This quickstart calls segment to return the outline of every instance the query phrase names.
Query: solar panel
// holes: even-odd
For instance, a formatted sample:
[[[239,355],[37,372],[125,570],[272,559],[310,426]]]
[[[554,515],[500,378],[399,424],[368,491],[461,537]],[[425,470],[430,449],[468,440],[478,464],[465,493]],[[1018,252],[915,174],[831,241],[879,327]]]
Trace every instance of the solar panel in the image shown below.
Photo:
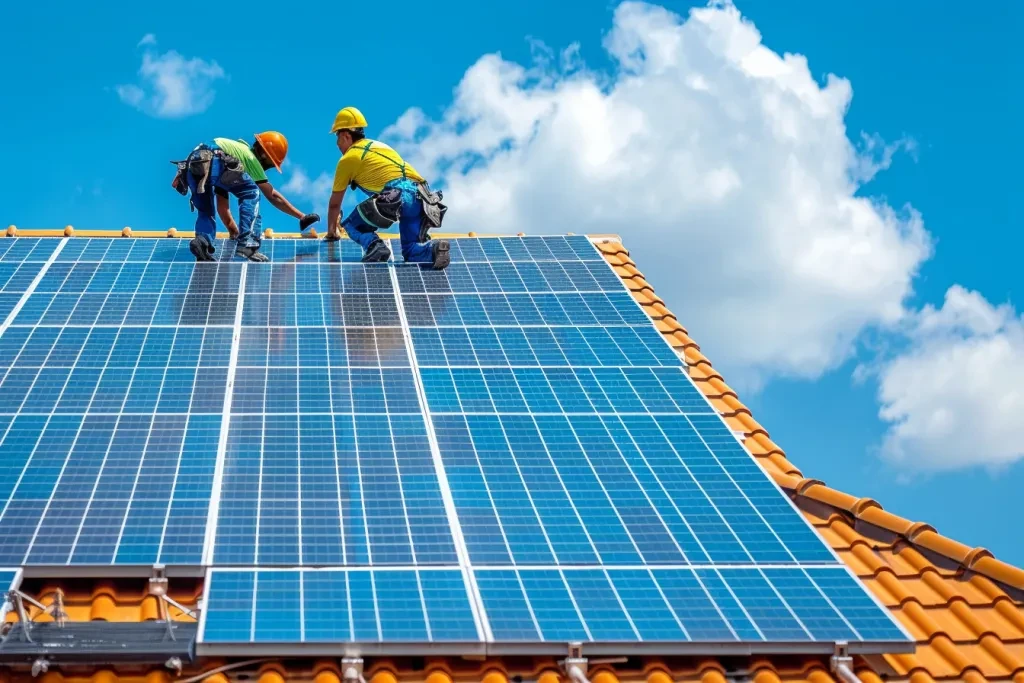
[[[463,575],[458,569],[428,568],[348,569],[331,568],[294,570],[211,570],[209,575],[208,608],[203,614],[199,640],[208,647],[218,643],[241,643],[290,645],[351,643],[356,642],[372,647],[375,643],[430,644],[431,652],[456,654],[479,649],[483,639],[467,596]]]
[[[379,566],[458,563],[435,471],[405,334],[396,302],[392,271],[386,264],[362,266],[274,263],[262,268],[248,268],[235,376],[212,563],[218,564]]]
[[[359,652],[563,652],[568,640],[620,654],[636,647],[664,653],[707,650],[829,652],[835,640],[865,652],[907,650],[913,641],[846,568],[746,450],[689,378],[687,369],[588,238],[581,237],[456,238],[446,272],[402,263],[360,264],[361,250],[351,242],[267,240],[268,264],[240,263],[220,240],[217,264],[195,264],[185,240],[31,239],[0,240],[0,295],[11,298],[0,336],[0,563],[23,566],[167,566],[208,576],[200,644],[206,653],[265,648],[331,654],[334,642],[358,643]]]
[[[16,252],[28,259],[48,259],[6,320],[0,350],[0,562],[25,565],[200,564],[232,342],[232,325],[243,265],[229,262],[201,268],[183,259],[180,241],[18,239],[5,251],[5,260]]]

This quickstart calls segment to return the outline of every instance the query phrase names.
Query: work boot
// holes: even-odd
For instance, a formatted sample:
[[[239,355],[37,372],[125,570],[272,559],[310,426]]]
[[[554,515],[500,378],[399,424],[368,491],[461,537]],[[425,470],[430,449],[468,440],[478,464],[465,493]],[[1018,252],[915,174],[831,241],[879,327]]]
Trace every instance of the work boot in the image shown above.
[[[385,262],[391,257],[391,252],[382,240],[378,239],[370,244],[361,260],[365,263],[378,262]]]
[[[433,260],[433,269],[438,270],[443,270],[450,264],[450,243],[446,240],[435,240],[432,242]]]
[[[206,235],[196,235],[189,243],[189,248],[191,252],[195,257],[197,262],[211,262],[216,260],[212,256],[215,251],[215,248]]]
[[[243,244],[238,244],[236,248],[235,254],[254,262],[265,262],[270,261],[268,257],[259,251],[260,246],[247,246]]]

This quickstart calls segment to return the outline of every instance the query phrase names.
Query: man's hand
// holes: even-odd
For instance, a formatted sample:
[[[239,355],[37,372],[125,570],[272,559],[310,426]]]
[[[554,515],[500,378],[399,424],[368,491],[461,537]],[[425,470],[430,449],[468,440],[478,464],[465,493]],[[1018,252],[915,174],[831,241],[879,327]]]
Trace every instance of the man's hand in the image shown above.
[[[328,205],[328,209],[327,230],[325,238],[330,241],[334,241],[340,238],[340,224],[341,208],[345,192],[344,189],[339,191],[335,191],[331,194]]]
[[[315,213],[310,213],[304,215],[299,221],[300,231],[304,231],[311,225],[319,221],[321,217]]]

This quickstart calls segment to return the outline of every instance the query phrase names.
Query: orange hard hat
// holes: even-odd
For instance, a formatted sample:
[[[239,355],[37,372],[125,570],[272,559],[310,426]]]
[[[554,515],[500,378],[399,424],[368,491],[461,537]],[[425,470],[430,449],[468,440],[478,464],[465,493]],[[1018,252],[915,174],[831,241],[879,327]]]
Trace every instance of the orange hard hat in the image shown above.
[[[280,133],[275,131],[267,131],[255,134],[255,138],[264,150],[279,172],[281,171],[281,166],[287,154],[288,144],[286,137]]]

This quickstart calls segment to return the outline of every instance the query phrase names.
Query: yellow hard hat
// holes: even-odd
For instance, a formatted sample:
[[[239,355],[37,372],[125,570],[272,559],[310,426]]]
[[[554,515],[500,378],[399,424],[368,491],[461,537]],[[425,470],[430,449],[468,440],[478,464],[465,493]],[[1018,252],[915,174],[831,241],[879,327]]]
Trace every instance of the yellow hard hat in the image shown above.
[[[346,129],[365,128],[367,125],[367,121],[361,112],[356,107],[345,107],[338,112],[335,119],[330,133],[335,134],[338,130]]]

